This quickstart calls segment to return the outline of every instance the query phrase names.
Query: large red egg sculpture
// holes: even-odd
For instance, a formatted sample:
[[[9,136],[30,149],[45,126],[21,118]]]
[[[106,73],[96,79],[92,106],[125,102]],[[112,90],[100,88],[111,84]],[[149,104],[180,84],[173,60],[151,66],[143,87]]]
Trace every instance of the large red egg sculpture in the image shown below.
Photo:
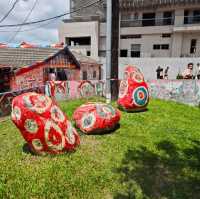
[[[78,128],[83,132],[87,134],[93,134],[97,133],[101,134],[106,133],[115,129],[117,126],[120,120],[120,115],[121,117],[120,111],[114,108],[110,105],[105,104],[101,103],[89,103],[83,105],[76,109],[73,115],[73,118],[76,124],[77,128]]]
[[[137,67],[131,66],[127,66],[124,73],[124,80],[122,80],[120,84],[119,95],[118,104],[121,109],[126,111],[129,112],[133,112],[142,111],[146,110],[149,100],[149,93],[147,84],[144,80],[144,76],[143,75]]]
[[[58,154],[73,150],[80,144],[79,136],[76,131],[72,126],[71,122],[67,119],[66,115],[62,112],[55,102],[54,102],[47,96],[41,94],[33,93],[26,93],[21,95],[14,98],[12,102],[12,111],[11,118],[14,123],[20,130],[22,135],[27,142],[32,152],[43,155],[44,154]]]

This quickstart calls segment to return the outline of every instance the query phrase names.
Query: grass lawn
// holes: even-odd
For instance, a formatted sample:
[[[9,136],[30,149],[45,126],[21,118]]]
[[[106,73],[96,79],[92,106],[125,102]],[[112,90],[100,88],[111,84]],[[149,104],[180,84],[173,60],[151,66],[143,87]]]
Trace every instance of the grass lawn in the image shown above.
[[[151,100],[149,107],[147,112],[131,114],[132,113],[122,113],[121,126],[115,133],[101,136],[91,136],[81,135],[81,145],[76,152],[64,155],[39,157],[23,152],[24,141],[19,132],[10,120],[0,123],[0,198],[35,198],[58,198],[109,199],[113,198],[118,199],[128,198],[133,199],[200,199],[200,109],[171,102],[165,102],[158,100]],[[85,102],[84,100],[74,100],[76,101],[64,102],[60,104],[63,109],[70,118],[75,108]]]

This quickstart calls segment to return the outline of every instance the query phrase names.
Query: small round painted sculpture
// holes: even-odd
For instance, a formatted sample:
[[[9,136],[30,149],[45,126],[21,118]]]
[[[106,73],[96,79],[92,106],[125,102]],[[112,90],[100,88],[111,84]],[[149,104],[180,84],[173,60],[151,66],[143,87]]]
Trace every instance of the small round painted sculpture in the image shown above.
[[[12,102],[12,111],[11,118],[14,123],[20,130],[22,135],[27,142],[32,152],[42,155],[45,154],[58,154],[73,150],[80,144],[80,140],[79,136],[76,131],[72,126],[71,122],[67,119],[66,115],[62,112],[55,102],[54,102],[47,96],[40,94],[34,93],[32,92],[23,94],[14,98]]]
[[[147,84],[144,80],[144,76],[143,75],[137,67],[131,66],[127,66],[124,73],[124,80],[122,80],[120,84],[119,95],[118,104],[120,108],[120,109],[124,110],[128,112],[135,112],[142,111],[146,110],[149,100],[149,93]]]
[[[101,134],[106,133],[115,129],[119,123],[121,115],[119,110],[116,109],[109,105],[101,103],[89,103],[83,105],[76,109],[73,115],[73,118],[76,124],[77,128],[78,128],[83,132],[87,134],[97,134],[95,133]]]

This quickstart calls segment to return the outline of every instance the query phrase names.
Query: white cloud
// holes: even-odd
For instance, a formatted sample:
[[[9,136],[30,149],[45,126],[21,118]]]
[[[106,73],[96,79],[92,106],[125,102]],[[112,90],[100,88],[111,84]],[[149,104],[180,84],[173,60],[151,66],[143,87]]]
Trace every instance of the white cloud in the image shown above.
[[[19,32],[12,43],[18,44],[22,41],[25,41],[38,44],[48,44],[58,42],[58,25],[62,19],[59,19],[48,25],[44,26],[43,25],[49,23],[47,22],[30,26],[24,26],[21,30],[31,29],[37,27],[42,26],[38,29],[26,32]],[[47,18],[64,13],[69,11],[69,0],[39,0],[36,6],[28,20],[29,21],[33,21]],[[11,24],[22,23],[27,15],[30,11],[35,1],[36,0],[20,0],[13,11],[5,21],[1,23],[1,25],[6,24]],[[0,42],[7,43],[10,39],[16,33],[12,32],[18,30],[18,26],[14,28],[0,28]],[[4,16],[6,12],[10,9],[14,1],[15,0],[0,0],[0,20]],[[10,32],[2,32],[4,31],[12,31]]]

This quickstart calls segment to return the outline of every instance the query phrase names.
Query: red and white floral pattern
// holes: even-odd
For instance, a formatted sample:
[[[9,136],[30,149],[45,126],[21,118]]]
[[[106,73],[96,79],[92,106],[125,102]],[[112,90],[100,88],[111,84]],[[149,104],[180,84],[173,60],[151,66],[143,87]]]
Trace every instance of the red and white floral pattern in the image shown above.
[[[29,145],[32,151],[38,154],[42,154],[42,155],[47,153],[52,154],[57,154],[73,150],[80,144],[80,139],[78,134],[73,127],[71,123],[55,102],[54,102],[48,97],[40,94],[32,93],[27,93],[21,95],[14,98],[12,104],[12,112],[11,116],[13,121],[20,131],[22,135]]]
[[[110,105],[105,104],[101,103],[89,103],[83,105],[76,109],[73,115],[73,118],[75,122],[77,127],[83,132],[87,134],[98,133],[104,133],[108,131],[113,130],[119,122],[121,116],[120,111],[114,108]]]
[[[149,94],[148,87],[145,81],[144,82],[144,77],[143,75],[137,67],[133,66],[127,66],[124,73],[124,80],[122,80],[120,85],[119,92],[119,96],[118,103],[119,107],[126,111],[140,111],[145,110],[148,104],[149,100]]]

